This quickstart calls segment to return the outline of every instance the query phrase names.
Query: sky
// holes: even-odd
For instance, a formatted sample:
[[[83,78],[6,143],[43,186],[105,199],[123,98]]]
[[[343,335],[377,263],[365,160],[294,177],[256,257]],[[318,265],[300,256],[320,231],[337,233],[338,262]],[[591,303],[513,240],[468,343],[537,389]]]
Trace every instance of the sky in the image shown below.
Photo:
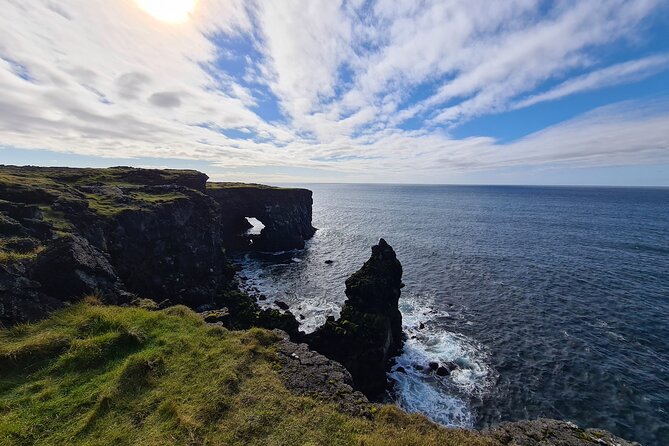
[[[194,168],[205,172],[214,180],[276,183],[359,182],[462,184],[529,184],[669,186],[669,1],[661,0],[151,0],[0,0],[0,164]]]

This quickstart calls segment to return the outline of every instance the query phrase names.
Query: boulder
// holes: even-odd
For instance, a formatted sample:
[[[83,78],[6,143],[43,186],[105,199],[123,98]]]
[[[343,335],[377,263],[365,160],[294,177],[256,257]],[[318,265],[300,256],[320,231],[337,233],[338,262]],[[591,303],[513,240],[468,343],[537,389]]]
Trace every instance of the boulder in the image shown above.
[[[393,249],[384,239],[380,239],[378,245],[373,246],[370,259],[346,281],[346,299],[339,319],[328,318],[325,324],[306,337],[307,343],[315,350],[343,364],[352,375],[355,387],[371,398],[378,398],[386,389],[386,373],[389,359],[398,353],[402,344],[402,320],[398,305],[400,294],[402,274],[402,267]]]
[[[60,238],[49,245],[44,251],[39,254],[31,266],[30,277],[41,285],[40,290],[47,295],[63,301],[72,301],[87,295],[98,294],[106,303],[118,303],[118,299],[121,289],[117,274],[105,255],[82,237],[74,235],[68,235]]]

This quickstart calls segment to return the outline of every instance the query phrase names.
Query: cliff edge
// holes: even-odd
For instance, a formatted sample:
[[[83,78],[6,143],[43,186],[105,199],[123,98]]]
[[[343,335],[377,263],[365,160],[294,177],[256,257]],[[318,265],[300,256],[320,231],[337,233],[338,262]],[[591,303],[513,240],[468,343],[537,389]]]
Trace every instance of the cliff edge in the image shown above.
[[[303,246],[314,230],[311,226],[311,192],[303,189],[277,189],[259,185],[207,185],[208,176],[198,171],[144,169],[117,167],[105,169],[89,169],[0,166],[0,326],[37,320],[54,310],[90,294],[98,295],[108,304],[127,304],[139,298],[148,298],[165,304],[184,304],[192,308],[229,306],[244,310],[247,323],[237,321],[240,326],[256,323],[259,310],[253,299],[238,293],[232,280],[234,271],[227,258],[226,252],[236,237],[244,237],[245,228],[239,228],[229,222],[257,215],[254,205],[263,211],[269,230],[262,232],[259,245],[269,249]],[[285,323],[274,325],[291,330]],[[292,237],[283,237],[294,230]]]

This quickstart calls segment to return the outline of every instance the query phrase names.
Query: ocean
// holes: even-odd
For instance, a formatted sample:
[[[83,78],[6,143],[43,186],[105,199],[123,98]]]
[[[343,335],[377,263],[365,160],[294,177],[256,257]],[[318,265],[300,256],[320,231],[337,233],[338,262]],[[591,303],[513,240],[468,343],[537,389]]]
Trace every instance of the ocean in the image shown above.
[[[375,185],[315,184],[302,185],[314,191],[313,225],[319,229],[304,250],[275,254],[251,253],[238,258],[246,286],[255,287],[267,297],[264,306],[279,300],[288,303],[306,331],[311,331],[330,315],[337,315],[344,298],[344,280],[370,256],[370,248],[382,236],[393,246],[404,268],[404,287],[400,302],[407,338],[403,351],[389,375],[398,382],[390,398],[408,411],[420,412],[446,426],[482,428],[501,421],[549,417],[569,420],[585,427],[599,427],[648,446],[669,445],[669,189],[638,188]],[[413,367],[433,360],[456,362],[460,368],[449,377],[436,377]],[[407,373],[395,371],[401,365]]]

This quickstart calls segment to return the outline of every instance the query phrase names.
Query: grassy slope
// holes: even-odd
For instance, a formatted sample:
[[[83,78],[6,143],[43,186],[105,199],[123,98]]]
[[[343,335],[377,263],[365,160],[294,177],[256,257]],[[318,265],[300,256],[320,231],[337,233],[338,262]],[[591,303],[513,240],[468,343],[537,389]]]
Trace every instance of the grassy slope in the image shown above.
[[[202,444],[238,445],[489,445],[488,440],[470,432],[442,429],[415,415],[408,415],[390,406],[381,408],[372,421],[339,413],[334,405],[294,395],[283,386],[279,376],[273,348],[274,336],[265,330],[232,331],[204,325],[197,315],[184,307],[173,307],[163,311],[78,304],[38,324],[20,326],[0,332],[0,445],[127,445]]]

